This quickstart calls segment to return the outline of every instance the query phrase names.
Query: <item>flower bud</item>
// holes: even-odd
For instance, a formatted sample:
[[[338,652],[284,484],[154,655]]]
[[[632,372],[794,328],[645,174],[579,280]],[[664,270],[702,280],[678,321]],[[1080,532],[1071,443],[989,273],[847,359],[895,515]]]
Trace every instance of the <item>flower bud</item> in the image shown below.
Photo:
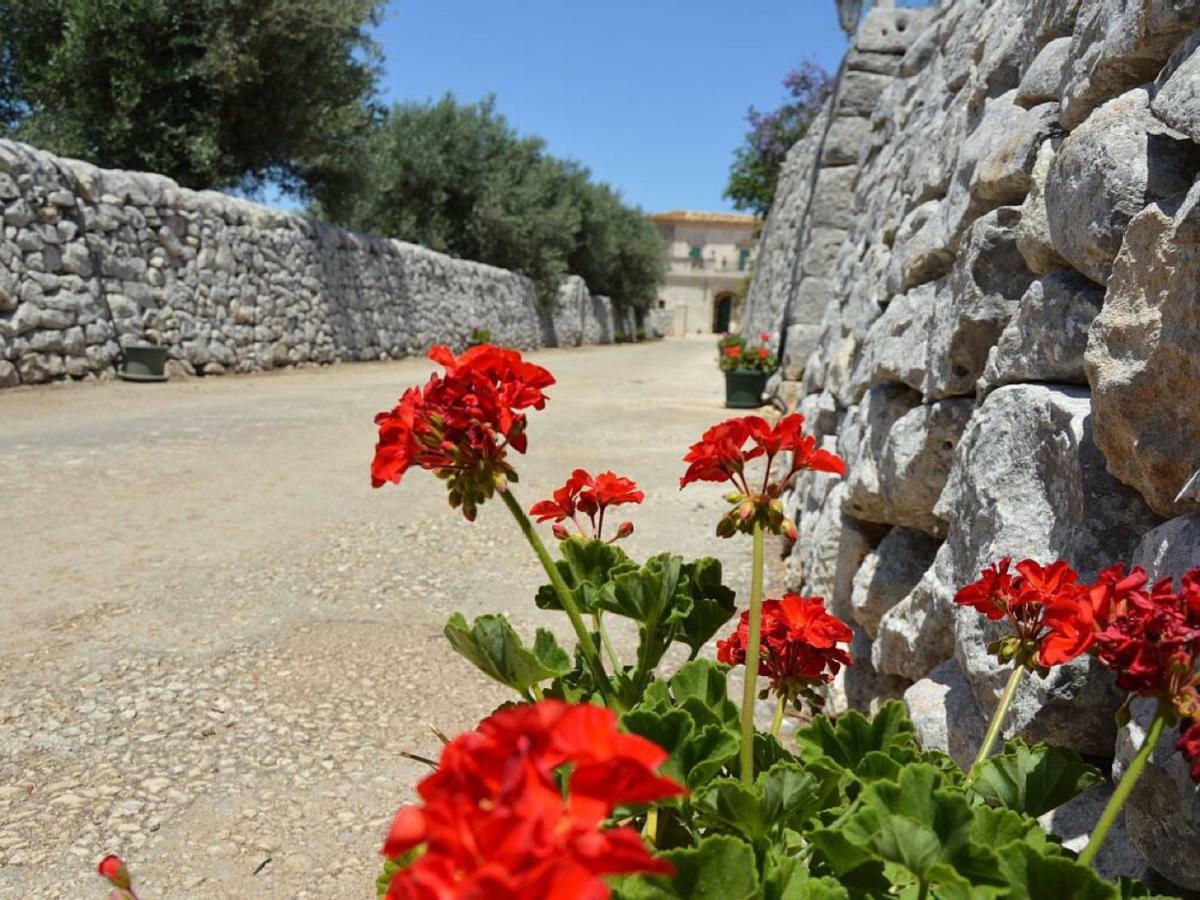
[[[119,856],[109,853],[99,864],[97,868],[98,873],[115,887],[122,890],[128,890],[131,886],[131,880],[124,862]]]
[[[794,542],[798,541],[798,530],[794,521],[788,517],[784,517],[782,523],[782,530],[783,534],[789,541]]]
[[[728,493],[724,496],[725,502],[732,504],[739,504],[744,498],[744,494],[738,491]]]
[[[615,540],[618,540],[630,536],[634,531],[634,526],[631,521],[621,522],[618,528]]]
[[[552,529],[555,538],[561,541],[567,540],[570,536],[570,532],[563,523],[559,522],[553,524]]]
[[[738,516],[742,522],[747,522],[753,517],[756,511],[756,503],[751,499],[747,499],[741,503],[738,509]]]

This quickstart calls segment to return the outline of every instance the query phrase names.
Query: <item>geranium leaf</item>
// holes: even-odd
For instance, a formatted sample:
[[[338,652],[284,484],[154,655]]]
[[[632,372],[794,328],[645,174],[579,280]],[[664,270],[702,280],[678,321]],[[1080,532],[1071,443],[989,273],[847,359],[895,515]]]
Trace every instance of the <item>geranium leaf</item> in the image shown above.
[[[492,614],[480,616],[469,626],[461,614],[455,613],[444,628],[444,633],[453,648],[488,676],[524,695],[533,684],[564,675],[572,669],[570,657],[558,645],[553,635],[544,629],[539,629],[533,649],[527,648],[504,616]]]
[[[682,572],[684,581],[683,589],[687,591],[692,602],[690,610],[681,620],[677,639],[691,648],[694,656],[734,615],[736,610],[734,591],[722,584],[722,566],[718,560],[706,557],[684,565]]]
[[[637,565],[617,546],[601,541],[572,537],[559,543],[561,558],[554,564],[583,612],[592,613],[599,604],[599,596],[619,573],[637,570]],[[535,604],[541,609],[562,610],[561,602],[555,589],[550,585],[542,585],[535,596]]]
[[[750,845],[732,836],[717,835],[704,838],[694,847],[663,852],[659,856],[673,864],[677,872],[673,878],[640,876],[614,879],[614,900],[725,900],[755,900],[759,895],[759,878],[755,853]]]
[[[827,767],[815,764],[803,768],[796,763],[780,762],[758,776],[757,782],[762,790],[763,818],[769,825],[784,824],[798,830],[816,814],[838,803],[840,774]]]
[[[670,689],[676,703],[687,708],[689,699],[695,699],[696,705],[711,713],[711,721],[728,724],[737,727],[739,720],[738,708],[728,699],[727,676],[727,667],[709,660],[693,660],[683,665],[669,680]]]
[[[1053,853],[1059,851],[1059,845],[1052,843],[1039,823],[1035,820],[1008,809],[980,805],[972,808],[971,842],[984,847],[998,848],[1014,841],[1024,842],[1040,850],[1046,849]]]
[[[621,721],[629,731],[652,741],[672,755],[663,767],[662,772],[694,789],[704,784],[716,776],[739,751],[740,742],[738,733],[717,725],[708,725],[698,729],[692,716],[685,709],[639,706],[624,714]]]
[[[1120,900],[1121,893],[1118,888],[1103,881],[1090,866],[1084,865],[1063,855],[1045,855],[1025,843],[1014,842],[999,850],[1000,867],[1013,896],[1037,900]]]
[[[923,881],[927,881],[929,871],[942,857],[944,850],[940,836],[931,828],[907,817],[892,815],[883,818],[878,828],[871,838],[870,847],[884,859],[902,866]]]
[[[973,771],[972,790],[991,803],[1035,817],[1057,808],[1086,790],[1102,782],[1103,777],[1099,770],[1083,761],[1075,751],[1063,748],[1052,748],[1042,744],[1030,747],[1019,741],[1007,743],[1003,753],[984,762]]]
[[[811,725],[796,732],[796,742],[804,759],[814,760],[824,757],[855,773],[867,754],[874,752],[889,754],[889,751],[903,752],[913,747],[915,730],[902,702],[890,701],[881,707],[872,720],[868,720],[862,714],[852,710],[839,717],[835,725],[824,715],[815,717]]]
[[[770,823],[765,820],[762,789],[760,785],[748,786],[733,778],[723,778],[712,782],[704,789],[694,794],[692,799],[693,807],[708,821],[736,831],[746,839],[755,842],[765,839],[769,835]]]
[[[850,900],[850,892],[835,879],[828,877],[817,877],[810,874],[803,862],[777,847],[772,847],[767,855],[763,880],[763,900]]]

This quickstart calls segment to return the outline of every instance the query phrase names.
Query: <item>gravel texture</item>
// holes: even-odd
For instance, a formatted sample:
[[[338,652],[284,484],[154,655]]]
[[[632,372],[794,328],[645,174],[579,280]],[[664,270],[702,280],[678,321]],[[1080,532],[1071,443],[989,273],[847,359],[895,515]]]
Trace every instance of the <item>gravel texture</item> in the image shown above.
[[[450,652],[439,632],[450,612],[505,611],[524,634],[547,622],[564,635],[566,622],[532,607],[540,571],[499,502],[487,505],[473,526],[448,509],[440,482],[416,471],[400,487],[371,491],[367,472],[375,435],[371,417],[431,370],[425,361],[408,360],[154,385],[111,383],[17,389],[0,396],[0,509],[6,553],[0,590],[0,897],[104,896],[93,866],[109,850],[127,857],[142,897],[370,897],[386,824],[426,769],[401,754],[437,755],[433,725],[451,735],[472,725],[508,695]],[[611,468],[635,478],[649,493],[627,548],[639,557],[666,548],[691,555],[716,554],[730,564],[726,580],[740,591],[748,581],[748,539],[720,541],[711,530],[724,506],[719,485],[677,490],[683,452],[705,427],[725,417],[710,341],[689,340],[533,354],[559,377],[547,410],[533,415],[518,497],[527,506],[562,482],[572,467]]]

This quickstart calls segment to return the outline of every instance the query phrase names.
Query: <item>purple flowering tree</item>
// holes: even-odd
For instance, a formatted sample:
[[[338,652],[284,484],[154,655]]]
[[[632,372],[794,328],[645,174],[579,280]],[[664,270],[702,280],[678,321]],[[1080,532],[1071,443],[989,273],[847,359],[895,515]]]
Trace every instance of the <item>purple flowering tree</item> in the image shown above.
[[[746,117],[750,128],[743,143],[736,152],[725,194],[735,207],[762,216],[768,212],[774,197],[781,168],[790,148],[807,133],[808,128],[832,90],[833,82],[827,73],[812,61],[806,60],[787,75],[782,83],[787,92],[787,99],[778,109],[764,113],[751,105]]]

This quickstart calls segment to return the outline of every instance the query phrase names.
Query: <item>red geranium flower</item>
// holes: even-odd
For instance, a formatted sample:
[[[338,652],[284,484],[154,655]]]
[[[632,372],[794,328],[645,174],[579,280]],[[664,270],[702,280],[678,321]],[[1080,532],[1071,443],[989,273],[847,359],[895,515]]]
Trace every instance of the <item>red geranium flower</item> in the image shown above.
[[[552,520],[555,524],[555,535],[563,540],[570,535],[561,523],[568,519],[572,521],[581,534],[601,539],[605,513],[608,508],[626,504],[640,504],[644,499],[644,494],[631,479],[619,476],[611,471],[601,473],[593,478],[585,469],[575,469],[562,488],[555,490],[552,499],[538,502],[528,511],[540,523]],[[633,533],[632,522],[622,522],[613,541]],[[590,521],[590,530],[585,529],[578,517],[581,513]]]
[[[796,534],[795,524],[784,516],[779,498],[801,470],[822,471],[844,476],[846,471],[844,461],[828,451],[816,448],[816,439],[802,433],[804,416],[790,413],[772,426],[758,415],[730,419],[708,429],[700,441],[692,445],[683,460],[689,465],[680,482],[680,488],[699,481],[732,483],[738,491],[728,498],[736,506],[718,524],[718,535],[729,537],[737,531],[750,532],[758,521],[769,531],[786,534],[794,541]],[[752,489],[746,473],[746,464],[764,456],[764,476],[760,489]],[[781,478],[772,479],[775,458],[786,451],[790,456],[790,464]]]
[[[1067,662],[1087,651],[1090,640],[1084,632],[1087,619],[1092,613],[1088,590],[1078,583],[1078,574],[1063,560],[1044,566],[1028,558],[1015,565],[1016,573],[1011,572],[1012,558],[1006,557],[982,571],[980,579],[957,592],[954,599],[957,604],[972,607],[993,621],[1007,619],[1013,628],[1014,636],[998,642],[994,649],[1001,662],[1014,661],[1031,669],[1037,666],[1045,668]]]
[[[413,465],[433,471],[447,482],[452,507],[462,506],[465,517],[473,520],[478,506],[508,480],[516,480],[516,474],[505,458],[509,446],[523,454],[527,447],[525,409],[543,409],[546,401],[543,390],[555,381],[548,371],[523,359],[518,351],[480,344],[457,357],[446,347],[433,347],[428,356],[445,367],[444,375],[433,375],[424,388],[409,388],[392,410],[376,415],[379,437],[371,471],[373,487],[400,482],[405,472]]]
[[[760,333],[759,338],[760,342],[764,343],[768,343],[771,339],[769,333]]]
[[[832,681],[842,666],[853,664],[850,655],[837,644],[850,644],[854,634],[847,625],[826,611],[823,598],[787,594],[778,600],[767,600],[763,602],[758,674],[770,680],[772,689],[780,696],[794,698],[802,693],[810,694],[813,688]],[[717,642],[717,660],[730,665],[745,665],[749,635],[749,611],[744,611],[736,629],[726,640]]]
[[[1171,579],[1159,580],[1148,595],[1144,590],[1131,592],[1125,602],[1115,609],[1106,628],[1096,634],[1095,642],[1100,659],[1117,673],[1117,687],[1141,695],[1174,698],[1182,695],[1191,682],[1193,671],[1200,656],[1200,610],[1192,607],[1192,591],[1200,574],[1200,570],[1195,570],[1184,577],[1185,587],[1179,594],[1173,593]]]
[[[124,861],[118,855],[110,854],[105,856],[97,866],[98,874],[119,890],[113,896],[126,896],[133,897],[131,886],[131,879]]]
[[[1181,729],[1180,736],[1175,746],[1182,754],[1190,767],[1190,775],[1193,781],[1200,784],[1200,721],[1185,722]]]
[[[735,359],[741,356],[741,346],[734,344],[724,348],[722,352],[728,357]]]
[[[1041,664],[1048,666],[1069,661],[1091,650],[1095,643],[1097,633],[1108,626],[1116,610],[1123,608],[1131,596],[1145,585],[1147,577],[1142,568],[1136,568],[1127,576],[1122,563],[1101,571],[1096,582],[1081,595],[1052,596],[1047,602],[1044,623],[1050,632],[1041,643]]]
[[[589,705],[572,706],[554,700],[508,708],[489,717],[475,731],[461,735],[444,748],[438,770],[417,786],[423,805],[400,810],[382,852],[393,859],[424,844],[424,855],[393,876],[386,897],[441,900],[542,898],[608,898],[610,893],[603,876],[641,872],[672,875],[672,866],[651,856],[637,831],[629,827],[600,828],[618,805],[644,804],[686,793],[681,785],[654,772],[669,755],[650,741],[617,731],[616,717],[610,710]]]

